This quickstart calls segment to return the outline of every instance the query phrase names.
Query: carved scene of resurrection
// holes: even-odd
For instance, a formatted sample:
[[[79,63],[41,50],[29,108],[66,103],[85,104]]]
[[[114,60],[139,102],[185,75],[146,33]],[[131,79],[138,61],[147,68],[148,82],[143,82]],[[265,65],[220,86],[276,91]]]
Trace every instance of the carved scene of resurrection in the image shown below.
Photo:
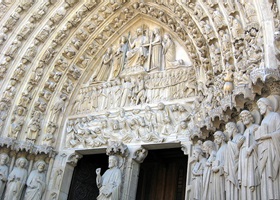
[[[160,158],[171,157],[170,148],[181,149],[187,160],[183,169],[175,160],[177,151],[173,151],[174,161],[172,170],[182,174],[177,177],[185,177],[169,188],[161,188],[146,193],[155,194],[165,191],[167,200],[184,199],[202,200],[207,199],[226,199],[243,200],[280,199],[280,74],[279,70],[280,56],[280,34],[279,1],[258,0],[223,1],[211,0],[104,0],[50,0],[44,1],[24,0],[20,1],[4,0],[0,2],[0,150],[0,200],[58,200],[85,199],[144,200],[146,179],[140,176],[146,166],[152,166],[147,155],[160,150],[166,155]],[[82,156],[92,156],[94,162],[100,158],[100,162],[83,165],[80,176],[76,169],[82,168]],[[84,182],[79,180],[77,176],[83,177]],[[150,178],[156,183],[157,178]],[[165,172],[158,170],[157,174]]]

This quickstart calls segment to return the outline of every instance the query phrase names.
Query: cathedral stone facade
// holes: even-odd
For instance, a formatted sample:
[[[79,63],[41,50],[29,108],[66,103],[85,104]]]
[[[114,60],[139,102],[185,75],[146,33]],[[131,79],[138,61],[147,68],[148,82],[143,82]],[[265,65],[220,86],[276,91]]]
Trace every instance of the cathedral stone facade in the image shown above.
[[[280,74],[279,70],[280,54],[280,34],[279,1],[259,0],[169,0],[48,0],[44,1],[26,0],[1,0],[0,5],[0,142],[0,200],[85,200],[90,199],[109,200],[173,200],[177,199],[208,200],[244,200],[280,199]]]

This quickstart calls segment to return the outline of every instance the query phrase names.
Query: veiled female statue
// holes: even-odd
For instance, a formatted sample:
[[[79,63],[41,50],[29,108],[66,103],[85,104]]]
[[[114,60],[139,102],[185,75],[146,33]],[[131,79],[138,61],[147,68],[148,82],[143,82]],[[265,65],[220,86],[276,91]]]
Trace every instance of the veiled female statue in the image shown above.
[[[29,175],[26,183],[27,187],[25,195],[24,200],[41,200],[42,197],[46,187],[46,176],[44,171],[45,169],[46,163],[43,161],[37,161],[37,162],[35,165],[36,169],[32,171],[31,171],[30,175]]]
[[[280,154],[280,117],[279,113],[273,111],[273,106],[271,101],[267,98],[262,98],[258,100],[257,104],[259,108],[260,112],[264,117],[259,128],[257,132],[258,150],[258,164],[261,177],[261,195],[260,199],[280,199]]]
[[[26,158],[24,158],[22,157],[17,159],[15,168],[14,168],[10,174],[9,173],[7,187],[4,200],[20,200],[21,195],[27,179],[27,170],[25,169],[27,165],[28,162]]]
[[[100,174],[101,170],[100,168],[96,169],[96,175],[97,173],[96,182],[99,189],[99,195],[96,200],[120,200],[121,196],[121,185],[122,179],[121,170],[119,169],[117,156],[110,155],[112,156],[109,156],[109,167],[102,176],[102,178]]]
[[[103,55],[100,68],[98,74],[97,73],[96,80],[99,81],[107,81],[109,77],[112,65],[113,59],[112,47],[110,47],[106,50],[108,51]]]
[[[164,69],[168,69],[173,67],[173,63],[176,59],[176,53],[175,44],[173,40],[171,38],[170,34],[168,34],[166,33],[163,38],[163,44],[162,42],[163,48],[163,53],[164,59],[163,57],[164,62],[163,64],[164,66],[163,70]]]

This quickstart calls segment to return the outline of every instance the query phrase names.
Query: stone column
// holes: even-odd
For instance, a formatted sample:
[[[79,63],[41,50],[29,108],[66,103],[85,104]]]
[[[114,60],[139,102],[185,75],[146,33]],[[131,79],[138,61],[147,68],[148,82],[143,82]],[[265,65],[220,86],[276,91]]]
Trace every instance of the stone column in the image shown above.
[[[56,157],[53,165],[51,177],[49,183],[48,190],[46,191],[45,200],[67,200],[70,186],[73,173],[74,169],[77,164],[78,160],[82,158],[82,155],[72,151],[67,151],[69,152],[62,152],[58,155]]]
[[[185,196],[185,200],[186,200],[190,199],[191,189],[191,167],[192,169],[191,165],[192,165],[191,161],[190,156],[192,153],[193,147],[191,142],[189,141],[185,141],[187,142],[181,142],[181,148],[185,155],[188,155],[187,173],[186,180],[186,185]]]
[[[125,176],[123,188],[123,200],[132,200],[136,198],[137,189],[139,173],[140,169],[140,165],[144,160],[146,157],[148,153],[149,152],[145,149],[139,146],[132,146],[134,147],[129,147],[130,155],[128,158],[126,168],[124,174],[125,172]]]

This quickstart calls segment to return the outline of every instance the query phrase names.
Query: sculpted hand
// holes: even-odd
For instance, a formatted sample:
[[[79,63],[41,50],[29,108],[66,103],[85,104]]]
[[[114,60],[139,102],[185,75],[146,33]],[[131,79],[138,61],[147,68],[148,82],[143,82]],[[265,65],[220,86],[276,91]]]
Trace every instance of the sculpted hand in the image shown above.
[[[217,167],[213,167],[212,170],[215,174],[216,173],[219,171],[219,168]]]
[[[253,149],[250,147],[247,151],[247,157],[249,157],[252,153]]]
[[[250,187],[249,187],[252,193],[253,191],[254,193],[255,188],[256,187],[252,186]]]
[[[262,140],[271,139],[271,135],[265,135],[263,136],[262,136],[256,139],[257,141]]]
[[[102,168],[97,168],[96,170],[96,174],[99,175],[100,175],[101,169]]]

